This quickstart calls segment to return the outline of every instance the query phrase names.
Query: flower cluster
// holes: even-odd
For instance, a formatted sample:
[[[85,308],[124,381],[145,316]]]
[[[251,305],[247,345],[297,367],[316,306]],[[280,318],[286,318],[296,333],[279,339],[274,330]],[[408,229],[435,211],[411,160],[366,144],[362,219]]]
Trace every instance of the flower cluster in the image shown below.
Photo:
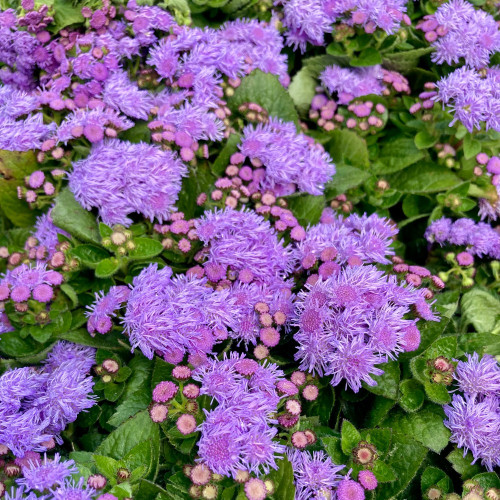
[[[318,270],[319,275],[326,278],[336,270],[340,264],[360,262],[389,264],[388,256],[395,255],[391,243],[397,234],[398,230],[388,219],[380,217],[376,214],[359,216],[354,214],[344,217],[340,215],[336,215],[332,209],[328,208],[324,210],[319,224],[308,228],[305,238],[297,244],[297,254],[303,269],[312,269],[319,260],[323,261]],[[326,264],[334,261],[338,264]]]
[[[408,25],[412,24],[406,12],[406,6],[404,1],[400,0],[383,1],[379,0],[368,2],[361,0],[346,0],[336,1],[310,0],[306,2],[299,0],[276,0],[274,4],[283,6],[283,23],[287,30],[286,34],[287,44],[304,52],[308,43],[315,45],[323,45],[325,34],[331,33],[335,22],[341,21],[348,25],[362,27],[366,33],[373,33],[378,27],[390,34],[397,31],[402,22]]]
[[[161,222],[168,219],[176,201],[181,187],[181,179],[187,172],[186,166],[170,151],[163,151],[157,147],[141,143],[137,144],[121,141],[104,141],[93,147],[89,156],[73,165],[73,170],[69,175],[69,187],[81,205],[89,210],[95,207],[99,209],[99,214],[107,225],[117,224],[130,225],[132,221],[127,215],[137,211],[152,220],[156,218]]]
[[[195,371],[194,379],[201,383],[201,393],[209,396],[218,403],[218,407],[206,413],[206,419],[200,427],[201,435],[198,444],[200,459],[212,472],[234,477],[242,470],[257,474],[262,472],[268,473],[270,469],[277,469],[276,461],[286,449],[274,439],[278,431],[272,416],[276,411],[280,399],[276,389],[276,384],[283,379],[283,372],[274,364],[260,364],[244,356],[233,353],[221,361],[213,360]]]
[[[54,446],[54,439],[59,440],[58,436],[68,423],[73,422],[81,411],[85,411],[95,404],[94,398],[91,394],[93,385],[92,377],[86,376],[94,362],[94,349],[61,341],[57,343],[48,355],[41,370],[31,367],[17,368],[6,372],[0,378],[0,444],[6,446],[17,456],[22,457],[27,451],[49,449]]]
[[[54,287],[63,283],[63,276],[57,271],[48,269],[45,263],[40,262],[35,265],[29,264],[22,264],[7,272],[2,278],[0,282],[0,300],[3,301],[11,300],[20,312],[25,312],[28,307],[28,300],[33,300],[42,303],[49,303],[54,297]]]
[[[474,8],[472,4],[464,0],[452,0],[441,5],[433,15],[425,16],[422,22],[417,27],[424,31],[426,40],[432,43],[435,50],[431,59],[438,64],[457,64],[462,57],[465,64],[476,69],[480,69],[488,65],[491,55],[500,50],[500,31],[494,17],[483,10]]]
[[[495,358],[486,354],[480,359],[476,352],[472,355],[467,355],[467,361],[459,361],[454,375],[459,391],[463,394],[454,394],[451,404],[445,406],[444,410],[447,418],[444,423],[452,432],[451,441],[457,443],[458,447],[464,449],[464,456],[469,449],[473,453],[474,461],[480,460],[489,471],[500,465],[500,416],[498,410],[500,403],[499,397],[500,391],[500,368]]]
[[[336,387],[343,379],[351,389],[358,392],[363,382],[372,386],[377,384],[371,375],[381,375],[383,370],[375,366],[391,359],[396,359],[399,353],[418,349],[420,337],[415,321],[412,317],[410,307],[414,307],[416,314],[426,320],[438,321],[425,300],[425,292],[408,285],[406,287],[399,285],[395,276],[387,275],[372,265],[361,265],[342,267],[337,265],[336,270],[326,279],[320,278],[306,285],[304,290],[299,293],[296,302],[296,316],[294,322],[298,329],[294,337],[299,346],[294,358],[300,362],[300,369],[324,375],[332,375],[331,384]]]
[[[426,231],[425,236],[430,243],[437,243],[442,246],[448,244],[465,247],[465,252],[471,256],[486,257],[496,259],[500,259],[500,234],[496,231],[488,224],[481,222],[476,223],[473,219],[463,218],[459,219],[453,222],[451,219],[443,217],[431,223]],[[467,259],[466,254],[462,258]]]
[[[260,190],[271,190],[278,196],[288,195],[298,191],[318,195],[323,193],[325,183],[331,179],[335,172],[335,168],[330,157],[321,146],[303,134],[297,134],[295,124],[271,118],[268,123],[255,126],[249,124],[243,131],[243,137],[239,146],[242,156],[237,163],[241,165],[247,158],[250,162],[251,166],[242,167],[239,174],[245,180],[249,180],[248,190],[251,195]]]
[[[106,295],[102,292],[95,294],[96,299],[92,305],[87,307],[86,315],[88,319],[87,324],[87,328],[90,334],[94,335],[96,331],[101,334],[109,333],[113,325],[112,320],[117,310],[127,301],[130,291],[129,287],[123,286],[112,286]]]
[[[155,353],[165,357],[167,361],[176,364],[181,362],[187,352],[190,356],[190,363],[195,364],[198,357],[205,359],[206,355],[211,352],[215,342],[228,338],[228,328],[235,326],[234,301],[228,290],[216,290],[206,286],[208,279],[182,275],[172,277],[172,271],[168,266],[158,270],[157,264],[151,264],[135,278],[128,299],[123,322],[133,348],[139,347],[145,356],[151,359]]]

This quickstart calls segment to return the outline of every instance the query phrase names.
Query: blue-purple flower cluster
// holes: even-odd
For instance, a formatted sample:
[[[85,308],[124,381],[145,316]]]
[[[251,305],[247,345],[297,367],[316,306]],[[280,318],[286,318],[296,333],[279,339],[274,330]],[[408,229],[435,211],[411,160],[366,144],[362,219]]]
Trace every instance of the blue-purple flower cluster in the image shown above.
[[[448,218],[443,217],[430,224],[426,231],[425,236],[430,243],[436,242],[441,246],[447,244],[465,247],[465,251],[471,255],[475,255],[481,258],[486,257],[496,259],[500,259],[500,234],[488,224],[481,222],[475,222],[473,219],[463,218],[453,221]]]
[[[373,33],[378,27],[390,35],[398,30],[402,22],[408,26],[412,23],[406,12],[406,3],[402,0],[377,0],[373,1],[359,0],[342,0],[338,1],[332,0],[276,0],[274,5],[282,5],[283,24],[287,29],[286,35],[287,44],[304,52],[308,43],[315,45],[323,45],[325,41],[325,35],[334,31],[334,23],[341,22],[350,26],[361,27],[367,33]]]
[[[95,361],[95,349],[61,341],[56,344],[47,357],[42,368],[28,367],[18,368],[5,372],[0,378],[0,443],[8,448],[14,455],[21,457],[28,451],[43,450],[53,447],[54,440],[59,441],[59,433],[63,431],[69,422],[73,422],[81,411],[85,411],[95,404],[95,398],[92,394],[93,380],[88,374]]]
[[[270,118],[267,124],[249,125],[243,130],[243,136],[239,148],[244,158],[240,158],[242,162],[246,159],[258,170],[248,171],[253,178],[248,188],[250,195],[259,190],[263,191],[270,190],[277,196],[291,195],[296,191],[319,195],[323,194],[324,186],[335,174],[335,168],[329,155],[325,152],[323,147],[305,134],[297,134],[296,129],[293,123]]]
[[[195,371],[193,378],[201,383],[201,394],[206,394],[219,404],[214,410],[206,411],[206,419],[200,427],[201,435],[198,445],[200,457],[199,461],[207,465],[213,472],[227,476],[236,477],[239,471],[246,471],[257,474],[267,473],[272,469],[277,469],[276,459],[282,458],[285,448],[274,439],[278,431],[276,426],[277,422],[274,418],[280,399],[275,386],[285,375],[274,363],[261,364],[242,355],[232,353],[221,361],[211,360]]]
[[[426,292],[422,289],[400,285],[396,276],[386,274],[372,265],[350,265],[343,267],[337,265],[335,271],[325,279],[320,277],[305,286],[305,290],[299,292],[295,303],[296,311],[294,322],[299,331],[293,335],[298,347],[295,359],[300,362],[299,368],[320,375],[332,375],[331,383],[334,387],[344,381],[354,392],[358,392],[363,382],[371,386],[377,385],[372,375],[380,375],[384,373],[377,365],[396,358],[400,352],[416,350],[420,343],[420,335],[416,325],[415,314],[426,320],[439,321],[425,300]]]
[[[464,456],[470,450],[474,458],[473,463],[478,460],[490,471],[495,467],[500,466],[500,369],[495,357],[485,354],[480,360],[478,353],[467,355],[467,361],[459,361],[454,374],[455,381],[461,394],[454,394],[451,404],[445,406],[444,410],[447,418],[444,423],[450,430],[452,434],[450,440],[464,450]]]

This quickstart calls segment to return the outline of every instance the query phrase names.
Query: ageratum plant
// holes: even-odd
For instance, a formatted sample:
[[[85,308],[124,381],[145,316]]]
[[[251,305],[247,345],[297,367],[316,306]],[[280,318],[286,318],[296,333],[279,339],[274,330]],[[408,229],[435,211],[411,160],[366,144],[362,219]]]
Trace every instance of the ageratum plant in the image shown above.
[[[157,2],[142,0],[0,0],[0,499],[11,500],[313,500],[500,499],[500,419],[500,8],[493,0],[181,0]]]

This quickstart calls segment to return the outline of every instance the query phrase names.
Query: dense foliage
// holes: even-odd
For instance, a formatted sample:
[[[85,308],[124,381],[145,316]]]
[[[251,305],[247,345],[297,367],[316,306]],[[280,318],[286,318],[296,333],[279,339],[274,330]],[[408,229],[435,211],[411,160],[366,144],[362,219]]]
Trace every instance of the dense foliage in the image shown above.
[[[197,498],[226,500],[499,499],[500,495],[500,230],[500,8],[495,0],[263,0],[129,0],[0,0],[0,496],[10,500],[174,500]]]

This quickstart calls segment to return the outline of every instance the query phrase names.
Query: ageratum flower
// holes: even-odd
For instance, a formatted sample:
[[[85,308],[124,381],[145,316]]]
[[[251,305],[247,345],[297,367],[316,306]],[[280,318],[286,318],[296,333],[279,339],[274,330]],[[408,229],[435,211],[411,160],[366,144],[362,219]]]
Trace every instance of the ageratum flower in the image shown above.
[[[153,106],[153,97],[147,90],[140,90],[136,82],[132,82],[125,71],[117,70],[107,79],[103,91],[103,100],[105,104],[133,118],[147,120]]]
[[[486,354],[479,360],[479,354],[475,352],[471,355],[466,353],[467,358],[467,362],[461,361],[458,362],[454,376],[458,384],[460,391],[472,396],[484,396],[500,394],[500,367],[494,356]]]
[[[295,305],[296,309],[294,323],[299,329],[294,337],[299,346],[294,358],[300,362],[299,368],[310,372],[333,375],[331,385],[338,385],[344,378],[353,391],[358,392],[362,381],[370,385],[375,385],[370,375],[381,375],[381,370],[376,365],[397,357],[398,353],[408,348],[405,338],[407,329],[414,326],[415,322],[411,315],[410,306],[416,304],[419,314],[425,314],[426,319],[437,320],[423,298],[422,291],[398,285],[395,277],[386,275],[373,265],[341,268],[325,280],[321,278],[314,284],[307,284],[304,291],[299,292]]]
[[[6,492],[5,495],[4,500],[48,500],[48,496],[37,496],[37,494],[33,492],[29,492],[22,487],[16,488],[12,487],[11,490]]]
[[[462,57],[466,65],[478,69],[488,65],[491,55],[500,50],[500,31],[494,17],[481,9],[475,9],[472,4],[464,0],[452,0],[441,5],[430,19],[437,24],[434,30],[437,34],[443,34],[432,44],[435,50],[430,59],[439,64],[457,64]]]
[[[294,261],[291,247],[284,244],[282,240],[278,240],[277,234],[268,221],[254,212],[247,210],[238,211],[229,208],[222,210],[208,211],[196,221],[196,228],[198,236],[208,248],[208,252],[205,267],[209,264],[216,264],[234,272],[238,274],[243,270],[249,270],[255,281],[271,284],[284,279],[294,269]]]
[[[32,367],[18,368],[4,373],[0,378],[0,443],[6,446],[17,456],[23,456],[28,451],[46,449],[46,444],[53,438],[58,439],[58,433],[77,418],[78,413],[91,407],[96,402],[91,394],[93,383],[92,377],[87,377],[88,370],[94,363],[95,349],[85,348],[61,341],[51,351],[42,370],[37,370]]]
[[[92,305],[87,307],[86,315],[88,319],[87,328],[92,336],[96,331],[102,334],[109,332],[112,327],[112,322],[111,318],[115,316],[115,312],[127,301],[130,291],[128,287],[124,286],[112,286],[107,294],[101,291],[95,294],[96,299]]]
[[[94,145],[88,157],[73,164],[73,170],[69,175],[69,186],[78,202],[88,210],[97,207],[103,222],[109,225],[118,224],[129,225],[133,222],[127,215],[137,212],[152,220],[156,219],[161,222],[169,219],[181,187],[181,179],[187,172],[187,168],[174,153],[143,143],[135,144],[117,140],[110,140]]]
[[[280,194],[290,194],[297,190],[320,196],[323,192],[325,183],[331,179],[335,172],[335,167],[329,155],[324,151],[323,147],[301,133],[297,134],[295,124],[271,118],[267,124],[249,125],[243,130],[243,137],[239,146],[240,152],[253,163],[257,161],[265,168],[265,175],[260,181],[261,190],[271,189]]]
[[[29,490],[36,490],[43,491],[64,483],[65,479],[78,472],[75,462],[71,460],[62,461],[60,456],[57,452],[52,459],[48,459],[46,453],[42,462],[36,462],[30,461],[27,466],[23,467],[23,477],[16,481],[19,486],[24,486]]]
[[[18,89],[11,85],[2,85],[0,88],[0,113],[5,116],[15,119],[21,117],[19,116],[27,115],[39,108],[39,103],[38,98],[34,95]]]
[[[312,498],[328,498],[333,497],[335,488],[336,488],[343,476],[337,473],[346,466],[342,465],[336,465],[332,461],[323,451],[315,451],[311,453],[306,451],[292,450],[288,449],[287,454],[288,458],[292,465],[294,474],[294,481],[296,489],[295,500],[308,500]]]
[[[299,261],[303,262],[308,259],[321,259],[322,252],[327,251],[333,252],[333,260],[340,263],[346,263],[349,258],[355,256],[367,263],[380,263],[385,264],[389,263],[388,256],[395,254],[391,246],[393,239],[398,234],[398,229],[387,219],[374,214],[361,216],[354,214],[345,217],[335,214],[332,210],[327,208],[323,212],[320,223],[309,228],[304,239],[297,244]]]
[[[480,459],[482,463],[488,470],[492,471],[494,467],[500,465],[500,414],[498,410],[500,402],[498,396],[488,396],[481,400],[476,397],[467,394],[463,396],[454,394],[451,404],[444,407],[444,411],[447,418],[444,423],[451,431],[451,442],[456,443],[458,447],[464,449],[464,455],[470,450],[474,458],[474,462]]]
[[[476,223],[472,219],[462,218],[452,222],[451,219],[441,218],[431,223],[425,233],[425,237],[430,243],[437,242],[442,246],[446,243],[456,245],[465,246],[468,253],[482,257],[489,257],[495,259],[500,258],[500,235],[489,224],[481,222]]]
[[[383,80],[384,75],[381,66],[377,65],[364,68],[344,68],[334,65],[326,67],[320,75],[320,80],[324,87],[332,94],[337,94],[340,104],[347,104],[355,98],[371,94],[381,95],[384,89]]]
[[[41,113],[28,116],[25,120],[15,120],[5,115],[0,115],[0,149],[11,151],[26,151],[40,148],[43,141],[49,137],[53,132],[55,128],[55,122],[48,125],[43,124],[43,117]]]
[[[454,116],[450,126],[459,120],[471,133],[475,128],[480,129],[484,121],[487,129],[491,128],[500,132],[500,96],[498,92],[498,80],[494,73],[488,71],[485,78],[477,71],[465,66],[451,73],[437,82],[438,94],[435,99],[443,103],[443,107],[449,107]]]
[[[134,279],[123,321],[133,348],[139,347],[145,356],[151,360],[155,352],[168,357],[171,362],[178,357],[180,362],[185,353],[209,353],[219,336],[226,337],[228,328],[232,328],[237,321],[236,308],[228,290],[216,291],[206,286],[207,280],[182,275],[172,278],[172,270],[168,267],[158,270],[157,264],[151,264]]]
[[[94,500],[96,491],[87,485],[84,477],[81,477],[78,482],[70,480],[66,480],[65,483],[51,490],[52,496],[53,494],[52,500]]]
[[[261,365],[236,353],[230,353],[229,357],[225,357],[221,361],[213,359],[194,371],[193,378],[201,383],[201,393],[211,396],[218,404],[215,409],[206,413],[206,420],[199,428],[201,435],[198,445],[200,457],[199,461],[207,465],[212,471],[223,475],[235,477],[238,471],[245,470],[256,474],[269,473],[270,469],[278,469],[276,461],[286,449],[274,439],[277,433],[276,422],[272,417],[276,411],[280,399],[276,390],[276,384],[283,379],[283,372],[274,364]]]
[[[39,246],[44,246],[48,254],[49,258],[55,253],[56,247],[59,243],[58,235],[60,234],[69,238],[70,236],[67,232],[54,225],[49,212],[38,217],[37,217],[35,225],[35,230],[32,234],[37,240]]]

